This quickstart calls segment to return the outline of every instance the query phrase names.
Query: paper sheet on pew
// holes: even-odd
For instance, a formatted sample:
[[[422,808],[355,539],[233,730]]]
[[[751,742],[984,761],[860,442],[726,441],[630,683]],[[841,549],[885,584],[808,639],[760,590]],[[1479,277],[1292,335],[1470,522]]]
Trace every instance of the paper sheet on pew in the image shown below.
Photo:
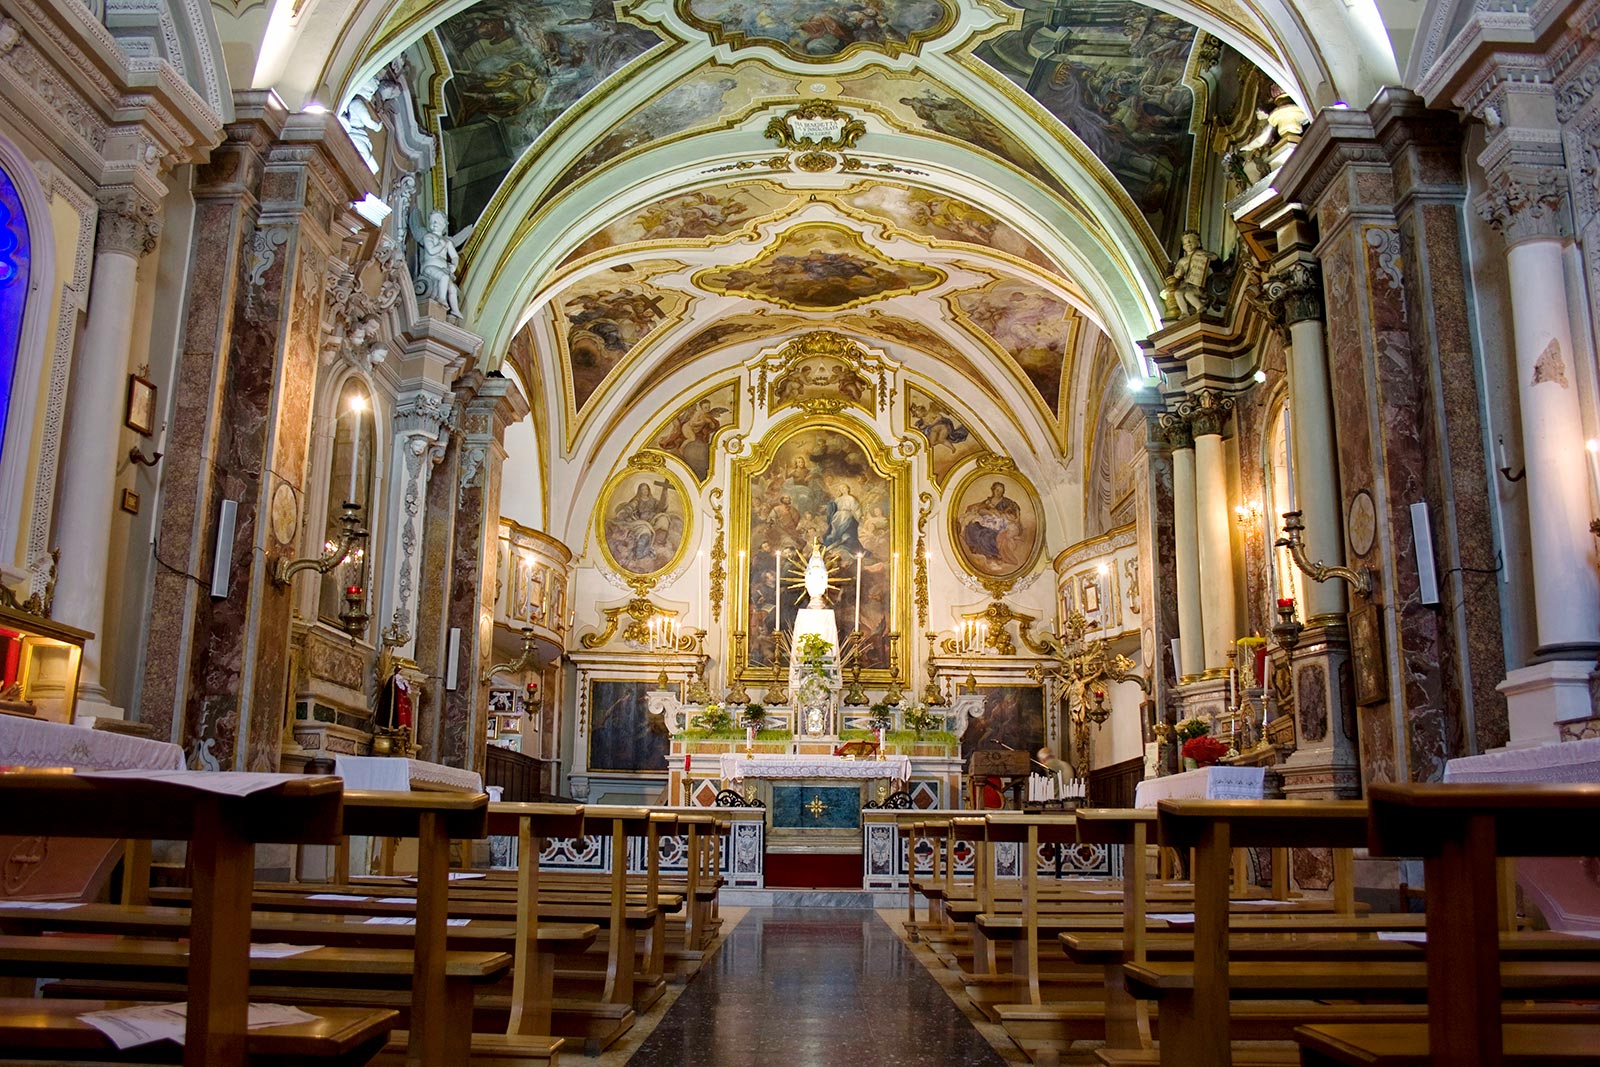
[[[1245,899],[1241,900],[1230,900],[1230,906],[1281,906],[1293,904],[1295,902],[1288,900],[1264,899]]]
[[[1187,923],[1192,924],[1195,920],[1195,913],[1147,913],[1147,919],[1158,920],[1174,923]]]
[[[1376,936],[1379,941],[1386,941],[1420,943],[1425,943],[1427,939],[1426,931],[1379,931]]]
[[[376,903],[389,904],[400,904],[411,905],[417,903],[414,897],[383,897],[377,899]]]
[[[7,901],[0,902],[0,906],[9,909],[49,911],[47,910],[65,910],[82,906],[80,902]]]
[[[286,958],[312,951],[324,947],[319,945],[301,945],[282,943],[263,943],[250,945],[250,957],[256,959]]]
[[[367,896],[331,893],[311,894],[305,899],[320,901],[365,902],[373,899]]]
[[[386,925],[415,926],[416,918],[392,916],[377,916],[366,919],[365,923],[371,925]],[[447,925],[453,927],[460,927],[468,925],[471,920],[464,918],[453,918],[447,920]]]
[[[201,772],[185,770],[143,770],[80,772],[79,778],[116,778],[161,781],[218,794],[241,797],[274,788],[287,782],[304,778],[300,775],[258,772]]]
[[[186,1002],[162,1005],[146,1005],[82,1014],[78,1019],[100,1031],[120,1050],[163,1040],[182,1043],[186,1029]],[[292,1006],[265,1003],[249,1005],[247,1027],[251,1030],[315,1021],[317,1017]]]
[[[449,881],[453,882],[460,881],[484,879],[486,875],[480,872],[451,872],[448,876]],[[407,876],[403,879],[409,883],[415,884],[418,879],[414,876]]]

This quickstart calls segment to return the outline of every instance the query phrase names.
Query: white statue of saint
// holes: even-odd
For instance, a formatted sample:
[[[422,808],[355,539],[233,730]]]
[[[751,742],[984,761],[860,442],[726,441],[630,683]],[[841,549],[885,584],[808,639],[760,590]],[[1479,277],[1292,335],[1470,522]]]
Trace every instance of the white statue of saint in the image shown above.
[[[809,609],[825,609],[826,605],[824,598],[829,588],[829,573],[818,543],[814,539],[811,554],[807,562],[804,578],[806,590],[810,597]]]
[[[456,274],[459,267],[459,247],[471,233],[470,227],[453,237],[447,233],[448,222],[444,212],[436,210],[430,214],[427,230],[421,236],[422,257],[418,273],[427,297],[445,306],[449,317],[459,320],[462,316]]]

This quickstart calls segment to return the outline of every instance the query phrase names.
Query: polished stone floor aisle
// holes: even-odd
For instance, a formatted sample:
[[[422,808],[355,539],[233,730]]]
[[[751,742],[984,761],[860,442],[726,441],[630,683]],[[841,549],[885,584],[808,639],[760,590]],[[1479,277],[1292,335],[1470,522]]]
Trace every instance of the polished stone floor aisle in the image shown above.
[[[627,1063],[631,1067],[930,1067],[1004,1067],[1004,1063],[897,936],[874,912],[820,907],[808,909],[752,909]]]

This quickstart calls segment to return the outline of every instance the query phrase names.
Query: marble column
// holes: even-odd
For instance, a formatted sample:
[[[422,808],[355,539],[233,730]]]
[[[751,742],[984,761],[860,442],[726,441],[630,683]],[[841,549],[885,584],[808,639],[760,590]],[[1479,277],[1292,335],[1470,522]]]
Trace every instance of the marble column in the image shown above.
[[[1137,501],[1139,565],[1137,590],[1138,594],[1142,670],[1151,687],[1141,713],[1147,777],[1163,770],[1153,728],[1157,721],[1175,722],[1176,701],[1172,699],[1183,668],[1172,656],[1172,642],[1179,634],[1175,521],[1174,439],[1163,426],[1159,398],[1138,404],[1146,413],[1146,434],[1135,483]],[[1168,755],[1175,758],[1176,752],[1169,746]]]
[[[1340,504],[1332,396],[1322,318],[1322,286],[1318,266],[1306,250],[1295,250],[1287,262],[1280,262],[1265,286],[1267,295],[1278,310],[1289,333],[1287,360],[1293,479],[1290,492],[1305,524],[1306,553],[1311,560],[1337,566],[1344,564],[1344,520]],[[1341,618],[1349,606],[1345,586],[1341,581],[1317,582],[1304,582],[1300,618],[1309,621]]]
[[[1502,687],[1510,700],[1512,746],[1556,740],[1555,723],[1589,716],[1588,678],[1600,640],[1600,582],[1596,578],[1593,537],[1588,527],[1596,505],[1591,499],[1576,367],[1579,354],[1574,347],[1563,260],[1569,236],[1565,169],[1557,166],[1530,166],[1515,158],[1515,145],[1501,140],[1484,153],[1491,165],[1489,189],[1478,200],[1479,213],[1505,238],[1522,432],[1538,649],[1534,664],[1511,671]]]
[[[1235,401],[1217,390],[1205,389],[1189,396],[1179,405],[1179,413],[1188,419],[1194,438],[1196,522],[1205,671],[1216,676],[1227,669],[1227,654],[1237,638],[1235,580],[1231,539],[1232,514],[1228,490],[1227,467],[1223,433]]]
[[[118,453],[122,433],[136,303],[138,261],[156,248],[160,228],[156,204],[139,190],[123,188],[101,192],[89,312],[72,371],[67,414],[68,435],[62,453],[54,536],[60,551],[53,615],[63,622],[97,634],[85,646],[81,662],[79,714],[121,717],[121,711],[111,707],[101,681],[101,652]]]
[[[489,377],[474,369],[457,382],[457,396],[464,396],[460,435],[451,443],[458,452],[449,600],[446,609],[446,626],[462,630],[458,689],[443,694],[436,760],[451,765],[481,770],[485,760],[488,683],[485,675],[494,658],[494,618],[499,540],[499,506],[505,430],[528,414],[528,404],[509,377]]]
[[[1172,450],[1173,524],[1177,584],[1179,653],[1181,662],[1180,683],[1198,678],[1205,670],[1206,649],[1201,592],[1199,535],[1198,530],[1194,440],[1188,419],[1170,411],[1161,416],[1161,424]]]

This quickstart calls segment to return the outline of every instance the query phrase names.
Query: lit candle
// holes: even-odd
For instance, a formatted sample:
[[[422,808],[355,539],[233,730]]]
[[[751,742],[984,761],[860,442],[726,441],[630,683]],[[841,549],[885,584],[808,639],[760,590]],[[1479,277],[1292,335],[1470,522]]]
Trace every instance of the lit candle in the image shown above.
[[[782,627],[781,606],[781,549],[774,553],[775,568],[774,575],[775,607],[775,631],[781,631]]]
[[[856,562],[855,577],[855,599],[853,632],[858,632],[860,628],[861,575],[862,553],[858,552],[855,557]]]
[[[1284,412],[1285,450],[1285,465],[1288,505],[1287,511],[1297,511],[1295,498],[1294,453],[1294,441],[1292,432],[1291,411],[1286,404]]]
[[[1228,681],[1229,703],[1230,709],[1237,707],[1236,689],[1237,669],[1230,667]]]
[[[701,549],[697,554],[697,576],[695,604],[700,614],[700,622],[703,627],[706,620],[704,616],[704,608],[698,598],[699,594],[706,591],[708,587],[708,580],[705,569],[705,552]]]
[[[1600,499],[1600,439],[1590,439],[1586,444],[1589,461],[1591,487],[1597,499]]]

